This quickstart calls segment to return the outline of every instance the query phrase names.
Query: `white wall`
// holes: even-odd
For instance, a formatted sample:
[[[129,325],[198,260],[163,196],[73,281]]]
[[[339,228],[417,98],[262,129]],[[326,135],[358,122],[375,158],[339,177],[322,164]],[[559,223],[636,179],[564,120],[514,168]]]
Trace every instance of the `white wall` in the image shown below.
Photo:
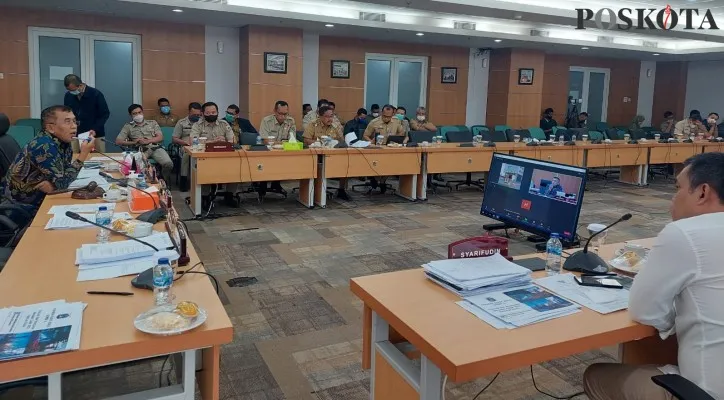
[[[652,121],[654,90],[654,85],[656,77],[656,62],[650,61],[641,61],[640,74],[638,92],[637,115],[643,115],[646,119],[643,126],[649,126]]]
[[[689,111],[693,109],[699,110],[704,118],[711,112],[716,112],[721,115],[724,115],[724,97],[721,96],[724,91],[724,65],[719,61],[697,61],[695,62],[689,62],[686,90],[685,107],[685,116],[688,116]],[[671,110],[677,112],[679,110]]]
[[[212,101],[218,104],[221,110],[232,104],[239,105],[239,76],[240,72],[239,59],[239,38],[240,32],[238,28],[215,27],[206,25],[205,30],[205,75],[206,85],[205,98],[198,101]],[[219,52],[219,43],[221,43],[223,52]]]
[[[467,98],[466,115],[466,125],[470,127],[474,125],[484,125],[486,120],[489,68],[489,54],[482,56],[474,56],[477,52],[477,48],[471,48],[469,56],[469,69]],[[485,62],[486,67],[482,67]]]
[[[319,34],[303,31],[302,51],[303,61],[303,70],[302,95],[303,103],[311,104],[315,107],[318,100],[319,62]]]

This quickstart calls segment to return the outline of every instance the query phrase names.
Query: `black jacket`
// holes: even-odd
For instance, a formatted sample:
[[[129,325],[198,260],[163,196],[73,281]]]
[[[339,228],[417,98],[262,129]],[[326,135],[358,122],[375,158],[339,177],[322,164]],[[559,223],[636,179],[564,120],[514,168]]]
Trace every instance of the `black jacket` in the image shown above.
[[[95,131],[97,137],[105,137],[105,124],[110,115],[110,112],[104,96],[100,91],[87,85],[79,100],[77,95],[66,92],[64,99],[64,105],[70,107],[75,115],[78,122],[77,133],[83,133],[91,130]]]

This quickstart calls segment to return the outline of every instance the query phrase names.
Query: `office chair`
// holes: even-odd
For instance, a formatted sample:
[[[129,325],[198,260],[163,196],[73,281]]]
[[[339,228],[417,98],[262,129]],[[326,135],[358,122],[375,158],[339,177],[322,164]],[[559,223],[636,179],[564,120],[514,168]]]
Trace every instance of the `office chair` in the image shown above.
[[[680,375],[672,374],[665,375],[654,376],[651,378],[654,383],[666,390],[679,400],[714,400],[714,398],[695,384]]]
[[[446,139],[448,143],[471,143],[473,140],[473,136],[471,132],[467,131],[460,131],[458,132],[448,132]],[[451,184],[456,183],[455,187],[458,191],[460,186],[464,185],[469,187],[473,186],[478,188],[482,190],[484,187],[484,183],[477,181],[472,181],[472,173],[467,171],[465,180],[457,180],[447,181],[446,184]]]
[[[19,119],[15,121],[15,125],[18,126],[29,126],[33,128],[36,136],[42,129],[41,123],[41,119],[31,118],[27,118],[23,119]]]
[[[518,134],[520,142],[523,142],[525,138],[531,138],[531,134],[530,134],[529,130],[525,129],[516,130],[512,129],[508,129],[505,133],[507,138],[509,142],[514,142],[514,136]]]
[[[629,131],[630,136],[631,134],[631,139],[637,140],[644,139],[648,136],[645,130],[641,129],[636,129],[638,130]]]
[[[485,136],[486,133],[490,134],[490,128],[484,125],[474,125],[470,127],[470,129],[474,136],[479,135]]]
[[[617,128],[610,128],[605,131],[605,133],[606,137],[611,140],[622,140],[623,136]]]
[[[495,131],[490,132],[490,141],[495,142],[508,142],[508,138],[505,131],[497,130],[493,130]]]
[[[411,131],[407,134],[409,135],[410,142],[420,143],[425,142],[432,143],[436,132],[426,131]],[[439,175],[433,176],[435,174],[428,174],[427,179],[427,184],[432,193],[437,194],[437,187],[444,187],[451,191],[453,189],[445,184],[444,181],[438,180]]]
[[[537,139],[541,141],[547,140],[546,134],[545,134],[544,130],[538,127],[533,127],[526,129],[529,133],[531,138]]]

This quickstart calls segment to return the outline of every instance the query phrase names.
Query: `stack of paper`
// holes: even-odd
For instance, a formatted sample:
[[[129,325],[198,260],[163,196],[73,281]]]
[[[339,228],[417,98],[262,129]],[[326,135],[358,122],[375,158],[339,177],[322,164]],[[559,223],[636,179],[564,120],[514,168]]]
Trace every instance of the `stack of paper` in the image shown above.
[[[498,253],[489,257],[454,259],[435,261],[423,265],[425,272],[430,279],[451,291],[463,297],[478,295],[492,291],[529,285],[531,283],[530,270],[509,261]]]
[[[114,210],[115,206],[115,203],[79,203],[81,204],[65,205],[56,205],[52,206],[48,212],[48,214],[63,215],[68,211],[79,213],[96,213],[101,206],[105,206],[109,210]]]
[[[51,230],[72,229],[94,227],[93,225],[86,222],[73,219],[62,214],[58,214],[53,216],[48,222],[45,227],[46,230]],[[122,219],[127,220],[134,219],[128,212],[122,212],[120,213],[114,213],[112,220]],[[78,214],[95,223],[96,214]]]
[[[625,289],[617,289],[586,286],[582,286],[575,282],[573,274],[561,274],[546,277],[535,280],[535,283],[569,300],[602,314],[606,314],[617,311],[627,309],[629,300],[629,294],[630,282],[622,282]],[[633,281],[629,278],[623,277],[624,280]]]
[[[580,311],[581,307],[532,284],[527,286],[513,289],[500,290],[469,297],[457,304],[497,329],[511,329],[544,321],[572,314]]]
[[[78,281],[87,281],[113,278],[128,275],[137,274],[153,267],[159,258],[164,257],[174,260],[180,257],[175,250],[169,250],[174,246],[166,232],[154,232],[153,234],[141,239],[159,249],[158,253],[150,247],[133,240],[116,241],[103,244],[83,244],[76,252],[76,264],[79,268]]]
[[[0,360],[7,360],[79,349],[80,340],[84,303],[70,303],[60,300],[19,307],[12,307],[0,309]]]

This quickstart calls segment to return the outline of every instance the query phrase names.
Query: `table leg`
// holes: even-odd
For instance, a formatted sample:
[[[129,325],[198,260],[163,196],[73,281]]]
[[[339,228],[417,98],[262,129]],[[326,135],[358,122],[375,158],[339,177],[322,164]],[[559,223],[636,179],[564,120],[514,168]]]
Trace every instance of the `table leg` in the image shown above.
[[[427,195],[426,197],[427,189],[427,177],[428,177],[426,164],[427,162],[427,154],[421,154],[421,170],[419,175],[417,175],[417,199],[423,200],[427,200]]]
[[[417,175],[403,175],[399,177],[399,190],[397,194],[402,197],[412,201],[416,200],[417,184]]]
[[[371,343],[372,321],[372,311],[370,307],[365,304],[363,309],[362,332],[362,368],[366,370],[371,368]]]
[[[55,373],[48,375],[48,400],[61,400],[62,398],[61,373]]]
[[[202,400],[219,400],[220,370],[220,346],[213,346],[213,347],[202,349],[202,359],[203,369],[197,373],[197,378]]]
[[[674,365],[678,365],[678,342],[675,336],[671,336],[665,340],[661,340],[659,335],[653,336],[638,340],[624,343],[619,346],[619,361],[625,364],[643,365],[647,364],[664,365],[670,364]]]
[[[326,172],[325,168],[326,162],[326,157],[323,155],[319,155],[318,170],[317,176],[314,180],[314,203],[322,208],[326,208],[327,197],[326,196],[327,185],[326,178]]]
[[[641,180],[642,166],[639,165],[635,166],[624,166],[620,167],[620,173],[619,180],[620,182],[635,185],[641,185]]]
[[[197,179],[197,162],[196,158],[191,157],[191,194],[190,198],[191,202],[191,206],[195,216],[199,216],[202,212],[201,201],[202,196],[201,193],[201,185],[198,184]]]
[[[299,182],[299,194],[298,201],[308,208],[314,208],[315,183],[315,179],[301,179]]]

